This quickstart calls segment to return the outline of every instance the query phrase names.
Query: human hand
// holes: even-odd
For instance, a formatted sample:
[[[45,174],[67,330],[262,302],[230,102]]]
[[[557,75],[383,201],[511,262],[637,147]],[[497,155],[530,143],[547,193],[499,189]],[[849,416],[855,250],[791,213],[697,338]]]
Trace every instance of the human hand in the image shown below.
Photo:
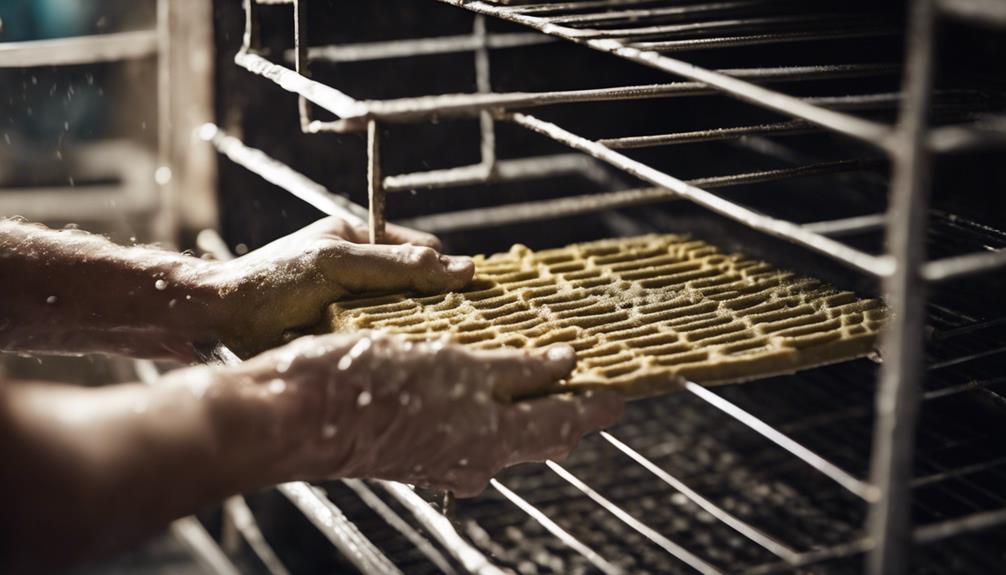
[[[237,427],[245,425],[249,401],[269,417],[253,419],[258,429],[269,428],[268,438],[253,442],[255,450],[278,441],[285,447],[268,451],[280,454],[270,475],[276,481],[338,477],[381,478],[454,491],[460,496],[476,496],[500,469],[522,462],[565,458],[584,434],[612,424],[619,418],[624,404],[616,393],[598,391],[513,401],[509,398],[534,396],[552,388],[573,369],[576,360],[572,348],[557,345],[543,352],[507,350],[474,351],[444,342],[412,343],[400,337],[376,333],[307,337],[247,361],[227,376],[234,382],[222,396],[234,399],[225,402],[231,415],[222,417]]]
[[[387,226],[385,240],[395,245],[367,245],[368,229],[353,226],[338,218],[326,218],[237,259],[212,266],[205,280],[215,287],[220,296],[219,330],[222,341],[244,357],[280,343],[286,331],[310,325],[320,320],[325,305],[349,293],[407,290],[428,293],[456,290],[465,286],[473,278],[474,266],[470,258],[439,255],[440,242],[435,236],[392,225]]]

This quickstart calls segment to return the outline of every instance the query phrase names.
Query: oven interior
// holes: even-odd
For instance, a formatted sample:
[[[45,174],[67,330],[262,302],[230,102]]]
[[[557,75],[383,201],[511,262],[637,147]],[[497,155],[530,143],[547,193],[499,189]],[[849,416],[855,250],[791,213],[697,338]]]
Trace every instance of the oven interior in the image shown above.
[[[682,232],[863,293],[889,297],[897,314],[906,294],[891,287],[891,232],[912,222],[892,199],[900,182],[909,182],[909,196],[929,197],[922,228],[911,239],[931,262],[920,376],[909,381],[921,410],[913,438],[911,468],[899,491],[910,501],[910,519],[893,542],[877,535],[872,513],[891,493],[876,490],[877,401],[884,355],[740,385],[698,388],[630,404],[624,421],[604,435],[589,436],[567,462],[522,465],[504,472],[480,498],[458,501],[392,484],[350,480],[285,486],[235,499],[198,516],[212,538],[184,537],[209,570],[224,573],[404,572],[409,573],[837,573],[884,572],[874,562],[881,549],[910,573],[997,573],[1006,565],[1006,416],[1006,277],[1001,250],[1006,248],[1005,76],[1006,18],[997,3],[980,1],[866,2],[587,0],[553,1],[384,0],[372,2],[250,0],[213,2],[215,124],[198,130],[219,152],[216,192],[220,234],[235,254],[245,253],[333,211],[366,220],[372,200],[384,202],[386,220],[437,232],[450,252],[472,254],[507,250],[515,241],[539,249],[599,238],[659,232]],[[911,80],[931,68],[931,91]],[[897,139],[921,123],[917,139]]]

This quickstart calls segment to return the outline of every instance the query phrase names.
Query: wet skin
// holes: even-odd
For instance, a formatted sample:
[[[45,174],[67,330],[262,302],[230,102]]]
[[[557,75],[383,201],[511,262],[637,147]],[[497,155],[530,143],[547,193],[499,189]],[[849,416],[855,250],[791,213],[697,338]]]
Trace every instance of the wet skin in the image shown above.
[[[0,506],[0,572],[34,572],[127,544],[176,518],[227,496],[290,480],[338,477],[377,477],[476,494],[499,469],[520,462],[565,457],[584,434],[614,423],[621,413],[622,400],[610,393],[511,402],[506,398],[532,395],[566,376],[576,363],[572,348],[561,346],[535,354],[514,351],[474,352],[443,342],[414,344],[392,336],[368,333],[301,338],[283,346],[284,333],[319,321],[325,304],[346,294],[379,290],[411,290],[430,293],[462,288],[473,276],[471,260],[439,255],[436,237],[392,227],[389,240],[404,245],[366,246],[366,231],[326,218],[290,236],[230,262],[212,262],[149,247],[122,247],[83,232],[57,231],[13,221],[0,221],[0,348],[8,351],[54,353],[103,353],[194,361],[197,347],[221,340],[250,360],[229,368],[200,366],[174,371],[152,387],[131,384],[94,389],[0,381]]]

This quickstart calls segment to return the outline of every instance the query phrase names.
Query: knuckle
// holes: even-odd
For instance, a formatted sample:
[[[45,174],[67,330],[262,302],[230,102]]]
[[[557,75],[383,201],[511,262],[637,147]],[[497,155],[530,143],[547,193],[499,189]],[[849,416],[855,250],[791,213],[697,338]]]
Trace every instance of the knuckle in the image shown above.
[[[346,244],[343,240],[337,238],[322,237],[314,239],[311,245],[311,251],[313,251],[319,256],[328,258],[339,255],[342,255],[345,250]]]
[[[419,267],[430,267],[439,262],[439,256],[436,251],[428,247],[414,247],[409,250],[408,261],[412,264]]]

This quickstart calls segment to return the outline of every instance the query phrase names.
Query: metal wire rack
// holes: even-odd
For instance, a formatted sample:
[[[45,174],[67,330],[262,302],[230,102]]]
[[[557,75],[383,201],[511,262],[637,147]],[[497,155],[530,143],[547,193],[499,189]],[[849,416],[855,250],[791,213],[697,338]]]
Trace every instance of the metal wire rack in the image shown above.
[[[799,570],[827,563],[833,567],[865,553],[872,573],[904,573],[912,544],[927,544],[1006,523],[1006,500],[978,476],[1001,477],[1005,454],[960,465],[961,454],[989,437],[944,425],[917,427],[920,406],[979,391],[997,399],[1003,379],[982,362],[1001,360],[1005,342],[972,341],[970,336],[1002,323],[1000,318],[979,318],[938,302],[927,307],[927,292],[943,282],[1006,267],[1005,238],[951,217],[931,231],[927,225],[930,157],[1001,145],[1006,139],[998,121],[931,127],[929,113],[943,96],[932,89],[936,23],[942,12],[996,11],[994,3],[914,2],[908,20],[908,54],[901,93],[798,97],[770,87],[828,79],[899,74],[900,66],[880,63],[713,70],[674,57],[681,52],[901,34],[901,25],[871,18],[870,12],[797,10],[787,2],[750,0],[677,4],[647,0],[598,0],[538,2],[439,1],[476,13],[472,35],[328,47],[309,46],[304,0],[246,0],[246,34],[236,64],[300,96],[301,129],[306,133],[367,130],[369,209],[357,206],[211,126],[202,132],[222,153],[326,212],[370,223],[374,242],[383,234],[386,196],[398,191],[576,174],[602,181],[597,163],[580,155],[501,160],[496,157],[495,123],[505,121],[560,143],[653,186],[419,217],[410,224],[434,230],[451,230],[558,217],[671,200],[687,200],[753,230],[785,240],[883,281],[893,314],[879,366],[869,360],[799,375],[803,403],[787,405],[786,394],[766,392],[766,388],[796,385],[789,377],[737,389],[713,390],[688,384],[686,394],[637,408],[636,434],[603,434],[565,466],[550,462],[536,472],[493,481],[497,496],[526,517],[526,530],[542,529],[591,568],[612,574],[666,565],[641,552],[621,558],[638,545],[674,558],[674,571],[769,573]],[[723,187],[870,168],[874,160],[855,159],[684,181],[620,150],[808,132],[840,135],[865,144],[893,167],[888,212],[806,223],[770,216],[713,191]],[[788,118],[784,121],[649,135],[616,135],[595,140],[530,114],[528,109],[577,103],[621,101],[720,94]],[[669,83],[540,92],[496,93],[490,80],[490,50],[545,44],[557,40],[572,42],[683,78]],[[465,535],[406,486],[381,482],[382,498],[363,482],[346,482],[362,502],[416,548],[437,571],[500,572],[495,562],[519,565],[476,518],[463,523]],[[478,92],[381,100],[356,99],[311,77],[311,60],[359,61],[456,52],[474,53]],[[382,174],[380,128],[383,123],[422,122],[455,115],[480,118],[482,161],[474,166],[391,176]],[[819,490],[816,494],[775,494],[771,486],[759,497],[705,493],[704,469],[687,461],[699,455],[719,464],[721,480],[739,456],[724,443],[700,444],[711,424],[697,421],[670,436],[700,438],[667,453],[651,439],[667,437],[668,414],[680,401],[695,404],[739,446],[758,445],[757,457]],[[318,489],[295,483],[280,488],[362,573],[396,572],[398,568]],[[693,523],[662,530],[642,520],[646,498],[624,486],[643,476],[648,489],[671,489],[711,538],[731,543],[717,546],[690,533]],[[260,4],[291,4],[295,34],[294,69],[267,59],[258,42]],[[576,462],[604,448],[635,463],[609,477],[581,476]],[[785,519],[763,528],[764,514],[782,517],[792,504],[824,510],[828,529],[784,528]],[[884,228],[890,248],[882,254],[869,253],[842,240],[845,233]],[[927,234],[980,235],[980,243],[957,242],[971,251],[927,255]],[[620,526],[615,537],[595,537],[574,519],[595,513],[615,518]],[[918,494],[940,488],[961,504],[952,512],[941,509]],[[487,17],[520,24],[538,33],[490,33]],[[852,112],[881,106],[897,111],[896,125]],[[928,508],[927,521],[914,527],[909,513],[913,498]],[[926,309],[937,345],[926,359]],[[837,442],[835,423],[859,421]],[[337,117],[330,121],[314,119],[313,105]],[[536,485],[559,482],[566,496]],[[950,491],[947,481],[965,482],[969,490]],[[245,516],[246,537],[262,543]],[[622,540],[615,557],[603,543]],[[692,469],[691,474],[673,474],[668,469]],[[976,556],[974,570],[988,569]],[[733,453],[725,462],[712,456]]]

